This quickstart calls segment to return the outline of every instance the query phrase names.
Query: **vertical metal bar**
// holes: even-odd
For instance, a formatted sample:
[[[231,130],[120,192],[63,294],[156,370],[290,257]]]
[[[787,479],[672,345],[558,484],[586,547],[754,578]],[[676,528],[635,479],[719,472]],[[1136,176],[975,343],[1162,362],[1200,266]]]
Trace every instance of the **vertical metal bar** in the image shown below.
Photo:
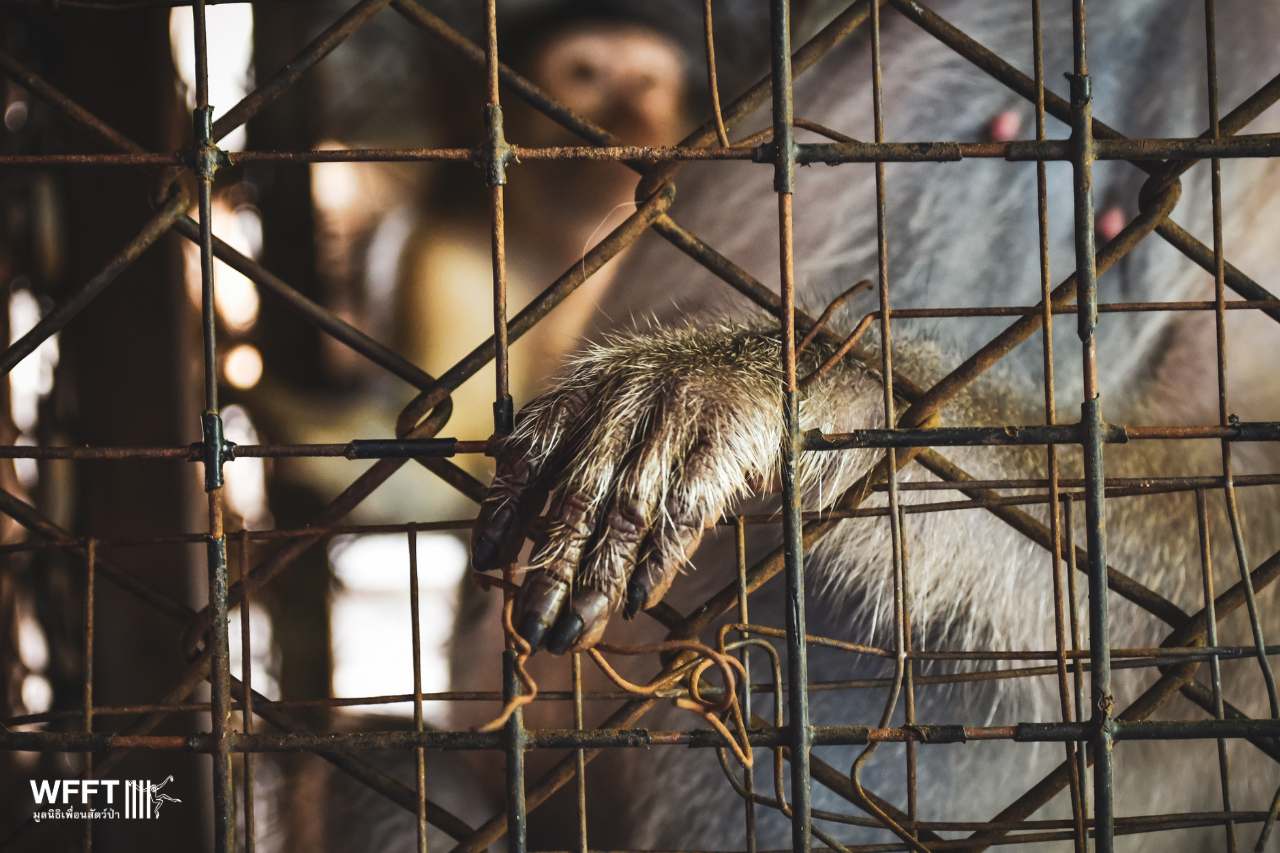
[[[1078,604],[1079,599],[1076,585],[1077,569],[1074,530],[1073,500],[1066,495],[1062,500],[1062,519],[1063,549],[1066,555],[1066,574],[1071,652],[1078,653],[1083,647],[1082,629]],[[1088,758],[1083,744],[1078,744],[1075,752],[1076,774],[1081,787],[1080,807],[1081,819],[1087,828],[1089,818],[1089,802],[1082,792],[1088,784]],[[1084,676],[1084,660],[1076,654],[1073,658],[1074,715],[1076,719],[1084,719],[1086,706]]]
[[[227,594],[228,590],[226,541],[223,528],[222,495],[223,430],[218,408],[215,295],[212,243],[212,186],[220,154],[212,142],[212,108],[208,101],[207,31],[204,0],[192,2],[196,67],[196,106],[194,112],[195,150],[194,160],[198,181],[199,246],[201,263],[203,348],[205,405],[202,420],[204,445],[205,485],[208,498],[209,528],[207,547],[210,629],[207,640],[210,647],[210,658],[212,761],[215,853],[227,853],[235,848],[232,808],[233,784],[230,752],[230,703]]]
[[[514,409],[509,386],[509,344],[507,314],[507,277],[505,239],[505,215],[504,192],[509,147],[504,135],[503,115],[500,101],[498,43],[496,19],[496,0],[486,0],[486,48],[485,53],[487,100],[485,107],[485,123],[488,136],[486,154],[487,162],[486,177],[490,190],[491,226],[491,257],[493,292],[494,358],[496,383],[494,408],[495,430],[499,435],[506,435],[513,427]]]
[[[210,644],[211,732],[215,746],[212,752],[215,820],[215,852],[220,853],[234,849],[231,806],[233,794],[233,782],[231,772],[229,720],[231,704],[230,700],[228,638],[228,589],[226,540],[223,528],[221,483],[208,491],[209,527],[207,554],[210,628],[208,639]],[[206,429],[206,434],[214,434],[219,444],[221,439],[220,419],[216,413],[206,413],[206,422],[217,422],[218,429]]]
[[[198,209],[200,229],[202,330],[205,403],[206,411],[217,412],[217,366],[216,362],[214,273],[212,254],[212,226],[211,197],[216,157],[212,139],[212,107],[208,101],[207,36],[205,14],[205,0],[196,0],[192,3],[196,64],[196,105],[193,116],[196,152],[194,158],[198,181]]]
[[[493,282],[493,298],[496,389],[494,407],[495,433],[506,434],[512,430],[514,419],[514,406],[509,387],[509,346],[507,320],[504,184],[493,184],[490,189],[491,217],[492,228],[491,235]]]
[[[495,433],[500,436],[510,433],[514,420],[514,409],[509,390],[508,332],[506,312],[507,284],[506,272],[504,190],[509,149],[504,134],[499,86],[500,72],[496,16],[496,0],[487,0],[485,8],[486,30],[485,62],[487,95],[485,109],[486,128],[488,133],[486,178],[490,189],[494,335],[496,383],[494,409]],[[506,768],[508,837],[511,850],[522,853],[527,847],[527,820],[525,790],[525,736],[522,711],[516,709],[507,722]],[[516,665],[516,650],[507,648],[503,657],[503,699],[509,703],[521,692]]]
[[[1267,691],[1272,717],[1280,717],[1280,699],[1270,662],[1265,652],[1266,645],[1250,572],[1251,568],[1244,540],[1232,469],[1231,443],[1225,440],[1220,443],[1226,505],[1232,538],[1246,599],[1246,604],[1258,661]],[[1215,333],[1218,394],[1220,424],[1227,426],[1233,420],[1228,397],[1227,372],[1227,339],[1225,315],[1225,271],[1221,187],[1221,159],[1211,158],[1212,225],[1215,286]],[[1210,116],[1210,128],[1215,141],[1222,139],[1219,117],[1217,64],[1216,57],[1216,0],[1204,0],[1205,17],[1208,101]]]
[[[893,594],[893,625],[894,673],[878,725],[884,727],[889,725],[907,680],[909,642],[904,635],[910,616],[905,597],[904,554],[898,483],[896,479],[897,457],[895,448],[886,446],[883,464],[887,483],[888,518],[891,536],[890,564]],[[888,253],[885,165],[878,160],[875,165],[878,283],[881,382],[883,387],[883,415],[886,426],[891,427],[897,424],[894,395]],[[856,796],[864,807],[913,850],[926,850],[917,837],[915,829],[903,826],[900,817],[892,815],[866,794],[859,777],[878,744],[872,741],[853,760],[849,775]],[[872,91],[875,143],[883,143],[883,96],[879,4],[870,2],[871,36]],[[908,751],[909,771],[914,765],[914,752]]]
[[[251,628],[252,585],[243,583],[243,593],[240,604],[242,711],[242,729],[247,734],[253,734],[253,694]],[[252,752],[246,751],[243,755],[243,766],[242,793],[245,833],[245,853],[255,853],[256,847],[255,791],[255,760]],[[241,530],[239,540],[240,576],[243,581],[252,567],[249,530]]]
[[[778,196],[780,260],[784,420],[785,426],[782,460],[783,514],[787,608],[788,700],[792,793],[792,844],[796,850],[809,850],[812,834],[811,813],[810,751],[812,736],[809,720],[802,519],[796,472],[799,453],[798,390],[796,362],[794,257],[793,250],[793,201],[796,154],[793,123],[793,97],[790,49],[790,0],[771,0],[772,92],[773,141],[775,157],[774,186]]]
[[[576,814],[578,826],[577,849],[578,853],[588,853],[587,801],[586,782],[586,759],[585,750],[580,747],[575,750]],[[581,731],[585,729],[585,721],[583,704],[582,683],[581,654],[575,651],[571,658],[571,668],[572,672],[574,725],[576,730]]]
[[[1221,462],[1228,519],[1258,661],[1267,691],[1272,717],[1280,717],[1280,701],[1263,634],[1243,534],[1233,475],[1230,442],[1221,441]],[[1211,161],[1211,179],[1215,312],[1215,334],[1219,413],[1220,424],[1227,425],[1231,422],[1227,380],[1227,339],[1225,313],[1225,267],[1222,217],[1221,160],[1215,156]],[[1206,49],[1206,79],[1211,135],[1216,142],[1221,139],[1216,42],[1216,0],[1204,0]],[[1209,534],[1204,494],[1197,489],[1198,524],[1201,530],[1203,567],[1207,595],[1212,599],[1212,564],[1209,551]],[[1218,753],[1224,810],[1230,811],[1229,767],[1224,740],[1218,739]],[[1223,719],[1219,658],[1215,655],[1210,658],[1216,718]],[[1206,616],[1208,628],[1207,640],[1212,647],[1217,645],[1212,603],[1206,603]],[[1229,820],[1224,823],[1229,850],[1235,853],[1236,843],[1233,823]],[[1265,837],[1274,817],[1274,810],[1264,824],[1256,848],[1262,849]],[[1275,795],[1280,803],[1280,788]]]
[[[707,70],[707,79],[711,102],[713,119],[717,138],[722,147],[729,147],[731,142],[724,122],[720,99],[717,66],[715,56],[715,33],[712,0],[704,0],[703,16],[704,28],[704,46]]]
[[[1088,554],[1092,742],[1094,753],[1095,840],[1099,853],[1110,853],[1114,848],[1114,699],[1111,689],[1105,538],[1104,444],[1102,440],[1102,408],[1097,375],[1097,284],[1094,237],[1094,204],[1092,192],[1092,166],[1095,154],[1092,130],[1092,103],[1086,44],[1086,0],[1073,0],[1073,38],[1074,72],[1069,76],[1071,91],[1072,143],[1075,247],[1078,288],[1078,332],[1082,345],[1083,398],[1081,410],[1084,458],[1087,550]]]
[[[89,735],[93,730],[94,704],[93,693],[95,618],[95,595],[96,540],[90,537],[86,544],[84,607],[83,612],[84,632],[82,698],[83,702],[83,732]],[[92,850],[93,832],[93,820],[87,819],[83,823],[82,849],[87,853]],[[84,778],[93,778],[93,752],[87,751],[84,755]]]
[[[885,448],[885,462],[888,514],[891,537],[890,563],[895,599],[894,621],[895,679],[880,719],[880,727],[889,726],[910,663],[907,651],[909,644],[906,636],[908,612],[905,594],[905,548],[897,474],[897,449]],[[893,375],[889,253],[887,230],[886,171],[882,160],[875,163],[877,274],[883,416],[886,427],[894,427],[897,422]],[[872,95],[874,140],[877,144],[884,142],[884,112],[880,14],[879,3],[870,3]],[[873,750],[871,745],[860,755],[854,766],[855,777]],[[915,828],[903,829],[909,834],[903,840],[915,839]]]
[[[1051,550],[1058,685],[1062,719],[1067,722],[1075,721],[1071,706],[1065,651],[1067,645],[1063,570],[1059,471],[1056,445],[1048,444],[1046,448],[1049,495]],[[1046,424],[1056,425],[1055,366],[1051,297],[1052,287],[1049,247],[1047,165],[1042,160],[1035,163],[1037,182],[1037,213],[1041,292],[1044,401]],[[1032,0],[1032,11],[1035,94],[1035,131],[1037,142],[1046,138],[1043,32],[1041,0]],[[1069,774],[1069,783],[1074,821],[1074,847],[1077,853],[1083,853],[1088,842],[1082,802],[1081,780],[1075,756],[1080,747],[1077,742],[1068,741],[1064,745]]]
[[[747,568],[745,534],[745,519],[740,515],[735,518],[735,550],[738,590],[738,619],[743,624],[749,624],[749,597],[746,578]],[[743,784],[746,795],[744,802],[746,853],[757,853],[757,841],[753,768],[743,768]],[[749,644],[744,643],[740,652],[743,671],[741,698],[743,717],[749,727],[752,716],[752,700]],[[741,640],[749,640],[750,634],[744,629]]]
[[[1204,603],[1206,634],[1205,640],[1210,649],[1218,646],[1217,624],[1211,543],[1206,497],[1203,489],[1195,489],[1195,500]],[[1223,810],[1228,813],[1232,811],[1229,780],[1229,764],[1225,739],[1217,738],[1217,745],[1222,804]],[[1223,720],[1225,716],[1223,698],[1220,659],[1216,652],[1209,657],[1211,686],[1213,697],[1215,719]],[[1224,821],[1228,852],[1235,853],[1237,847],[1233,821],[1229,818]]]
[[[525,791],[525,734],[521,709],[516,709],[506,724],[506,802],[508,849],[516,853],[524,853],[527,849],[527,815]],[[504,702],[510,703],[520,692],[521,688],[516,667],[516,650],[508,649],[503,652],[503,692]]]
[[[917,724],[914,685],[914,670],[917,662],[912,659],[911,598],[908,540],[906,534],[906,509],[899,507],[899,526],[902,533],[901,563],[902,567],[902,653],[906,660],[903,689],[904,697],[904,722],[909,729]],[[907,784],[907,829],[913,834],[917,834],[918,804],[918,744],[915,738],[907,738],[905,745]]]
[[[407,542],[409,553],[409,587],[411,618],[411,634],[414,706],[413,713],[415,732],[420,735],[425,731],[422,702],[420,616],[417,544],[417,530],[411,526],[407,532]],[[418,853],[428,853],[428,830],[426,792],[426,749],[420,745],[415,750],[417,829]]]

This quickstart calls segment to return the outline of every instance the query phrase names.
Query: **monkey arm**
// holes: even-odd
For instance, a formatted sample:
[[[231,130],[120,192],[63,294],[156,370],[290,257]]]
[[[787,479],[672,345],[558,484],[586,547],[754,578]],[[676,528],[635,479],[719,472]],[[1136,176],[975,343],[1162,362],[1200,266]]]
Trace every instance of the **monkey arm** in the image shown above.
[[[477,571],[495,569],[515,561],[527,533],[535,540],[528,578],[517,603],[517,629],[535,648],[544,642],[553,653],[590,647],[600,640],[610,615],[620,608],[627,618],[661,600],[698,545],[706,528],[714,524],[733,502],[774,482],[783,442],[781,346],[776,332],[724,324],[657,329],[612,337],[577,356],[553,388],[521,410],[514,432],[498,450],[496,475],[472,532],[472,562]],[[808,387],[801,402],[801,427],[836,431],[882,425],[880,378],[861,365],[848,360]],[[872,451],[804,454],[799,471],[802,490],[828,492],[870,467]],[[815,348],[803,354],[802,371],[810,370],[827,354]]]

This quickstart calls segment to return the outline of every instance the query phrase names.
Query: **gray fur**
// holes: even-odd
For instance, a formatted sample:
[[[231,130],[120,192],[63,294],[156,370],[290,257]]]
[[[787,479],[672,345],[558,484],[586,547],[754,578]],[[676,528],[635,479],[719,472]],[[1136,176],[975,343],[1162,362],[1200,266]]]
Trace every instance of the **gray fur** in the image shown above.
[[[712,517],[771,481],[781,440],[778,348],[723,287],[653,236],[630,258],[609,316],[742,316],[741,320],[652,327],[605,337],[575,360],[554,390],[531,404],[519,430],[542,463],[565,441],[581,447],[563,473],[596,511],[623,495],[644,506],[665,506],[659,496],[681,491],[682,459],[704,434],[715,436],[720,455],[687,497]],[[895,307],[1032,304],[1039,298],[1034,165],[987,161],[888,167],[891,294]],[[924,648],[1053,648],[1051,590],[1048,553],[984,511],[908,516],[914,642]],[[1170,0],[1118,0],[1091,3],[1090,51],[1098,118],[1131,135],[1192,136],[1207,126],[1201,5]],[[617,795],[627,806],[593,822],[593,846],[739,846],[741,807],[708,752],[657,749],[608,755],[589,770],[592,790]],[[1111,420],[1144,423],[1206,422],[1216,418],[1206,339],[1193,322],[1167,314],[1107,315],[1100,325],[1105,412]],[[883,33],[888,137],[897,140],[973,139],[996,112],[1017,107],[1030,134],[1031,110],[1014,95],[887,9]],[[796,196],[797,271],[805,305],[812,310],[875,269],[875,209],[870,166],[804,169]],[[844,522],[811,556],[808,586],[812,631],[853,640],[883,642],[889,634],[888,525],[882,518]],[[699,164],[682,173],[673,216],[765,282],[776,279],[776,224],[768,170],[753,165]],[[986,821],[1062,760],[1057,745],[975,744],[920,748],[922,817]],[[1109,562],[1192,612],[1201,605],[1190,495],[1108,500]],[[1118,751],[1120,815],[1219,808],[1211,742],[1183,746],[1124,744]],[[1273,46],[1280,30],[1278,4],[1222,0],[1218,17],[1223,112],[1280,70]],[[983,723],[1057,719],[1057,696],[1052,678],[921,690],[920,721]],[[870,139],[869,55],[866,38],[856,38],[799,83],[797,114]],[[943,413],[951,424],[1040,423],[1040,341],[1035,337]],[[1153,237],[1100,281],[1103,301],[1211,298],[1211,279]],[[1009,324],[998,319],[899,322],[895,327],[895,359],[927,385]],[[1228,161],[1224,166],[1228,258],[1249,257],[1255,276],[1272,273],[1275,253],[1254,217],[1272,195],[1257,188],[1277,179],[1275,164]],[[873,371],[847,363],[803,401],[803,424],[831,431],[881,425],[879,380]],[[1031,37],[1027,2],[937,2],[930,6],[1029,73]],[[1107,450],[1109,475],[1215,474],[1221,458],[1212,442],[1145,443]],[[868,468],[870,455],[806,454],[800,474],[810,506],[822,505]],[[1235,808],[1265,810],[1280,775],[1251,745],[1233,742]],[[975,477],[1043,476],[1043,450],[988,448],[948,453]],[[1049,165],[1054,284],[1074,268],[1069,167]],[[1079,348],[1070,316],[1057,323],[1057,394],[1062,420],[1074,420],[1080,400]],[[814,722],[874,723],[881,711],[881,692],[815,693]],[[1280,545],[1273,488],[1242,491],[1254,563]],[[1138,647],[1161,641],[1168,628],[1113,595],[1113,644]],[[1058,91],[1071,54],[1067,3],[1045,3],[1049,85]],[[1097,166],[1097,206],[1122,202],[1134,214],[1141,173],[1118,162]],[[1187,175],[1175,220],[1207,240],[1208,185],[1203,165]],[[1223,838],[1218,829],[1125,837],[1124,850],[1212,850]],[[901,750],[883,749],[862,777],[869,788],[898,804],[906,797]],[[558,394],[589,394],[595,405],[577,436],[547,432]],[[1255,714],[1266,713],[1255,663],[1229,666],[1228,698]],[[813,653],[814,681],[886,674],[878,662]],[[606,590],[616,604],[624,579],[598,570],[618,561],[589,557],[579,582]],[[1217,499],[1213,534],[1220,586],[1237,577]],[[689,606],[726,577],[700,571],[676,584],[677,606]],[[1271,417],[1275,383],[1236,399],[1242,417]],[[756,619],[781,623],[782,603],[775,584],[752,599]],[[1152,670],[1116,673],[1119,708],[1151,682]],[[1268,325],[1258,338],[1232,343],[1243,361],[1274,349],[1277,331]],[[762,847],[787,844],[786,820],[761,809]],[[1241,450],[1236,471],[1275,471],[1274,453]],[[644,721],[656,728],[686,728],[691,720],[672,711]],[[1222,642],[1248,641],[1239,615],[1222,627]],[[858,842],[889,840],[887,834],[836,828],[837,836]],[[845,772],[853,751],[824,749],[818,755]],[[849,805],[818,788],[818,807],[849,812]],[[1078,453],[1063,449],[1063,476],[1079,476]],[[903,492],[905,501],[953,499],[952,493]],[[846,328],[874,305],[864,297],[844,317]],[[1040,817],[1066,815],[1063,794]],[[1174,701],[1160,715],[1199,714]],[[724,565],[711,544],[697,562]],[[772,790],[767,767],[757,772],[757,788]],[[571,843],[552,826],[546,843]],[[1065,136],[1063,125],[1050,121],[1050,136]],[[623,469],[632,452],[645,463]],[[903,479],[928,476],[912,467]]]

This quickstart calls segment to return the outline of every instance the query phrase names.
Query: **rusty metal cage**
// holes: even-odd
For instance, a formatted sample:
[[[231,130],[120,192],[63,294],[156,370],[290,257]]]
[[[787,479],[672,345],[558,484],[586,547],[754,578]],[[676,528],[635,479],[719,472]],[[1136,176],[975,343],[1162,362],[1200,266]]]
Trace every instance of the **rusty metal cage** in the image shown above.
[[[1223,390],[1218,423],[1199,427],[1120,426],[1103,421],[1093,336],[1099,312],[1200,311],[1216,315],[1218,370],[1225,371],[1224,312],[1254,310],[1280,321],[1280,300],[1223,258],[1219,159],[1279,156],[1280,138],[1241,132],[1280,97],[1280,78],[1271,79],[1237,107],[1219,116],[1212,0],[1204,0],[1211,123],[1198,138],[1129,139],[1092,115],[1086,44],[1086,0],[1074,0],[1074,70],[1069,101],[1045,90],[1040,0],[1030,0],[1037,73],[1030,78],[923,4],[912,0],[857,0],[793,52],[787,0],[770,0],[772,73],[750,88],[677,146],[626,147],[500,62],[495,0],[486,4],[487,41],[473,44],[418,0],[360,0],[277,74],[215,120],[209,104],[205,6],[218,0],[61,0],[62,11],[192,6],[197,64],[194,148],[173,153],[145,151],[8,54],[0,52],[0,71],[114,148],[116,153],[4,155],[0,168],[169,166],[195,174],[198,217],[186,216],[191,200],[179,182],[131,242],[0,356],[5,373],[72,320],[146,248],[173,231],[198,244],[202,274],[204,397],[201,440],[184,447],[6,446],[7,458],[165,460],[202,464],[210,514],[206,532],[176,532],[164,541],[206,546],[210,605],[200,613],[141,582],[126,568],[131,542],[90,539],[60,528],[14,494],[0,491],[0,508],[30,532],[26,541],[0,547],[3,553],[58,548],[82,560],[86,599],[84,695],[80,731],[25,730],[49,717],[7,721],[0,749],[86,753],[100,773],[128,750],[187,750],[211,755],[215,851],[237,847],[237,808],[243,817],[245,849],[254,850],[253,762],[264,751],[312,752],[418,817],[419,849],[425,850],[428,823],[457,840],[460,850],[482,850],[506,836],[513,850],[526,850],[526,816],[563,786],[578,786],[579,849],[586,850],[587,766],[603,749],[653,746],[726,747],[720,730],[646,730],[641,721],[663,698],[635,695],[587,727],[583,692],[577,655],[572,672],[576,729],[527,729],[517,708],[496,732],[434,731],[424,725],[420,681],[411,696],[316,698],[331,705],[413,700],[414,727],[407,731],[312,733],[288,701],[271,701],[253,689],[250,674],[229,671],[229,613],[286,570],[306,549],[339,533],[366,530],[343,519],[406,462],[415,461],[473,500],[485,486],[449,460],[456,454],[485,454],[489,441],[438,437],[450,418],[451,392],[491,361],[496,364],[495,435],[512,429],[507,349],[603,265],[650,230],[781,322],[789,448],[782,472],[784,547],[750,566],[742,544],[745,525],[777,521],[738,515],[727,522],[738,532],[738,578],[688,615],[660,606],[647,611],[676,637],[696,637],[735,609],[741,635],[784,643],[787,678],[764,687],[785,696],[786,717],[771,724],[751,716],[750,678],[740,684],[750,747],[786,747],[792,802],[770,801],[742,782],[747,849],[755,850],[752,819],[756,808],[781,806],[791,814],[794,849],[811,849],[815,836],[832,850],[971,849],[1063,839],[1109,852],[1117,835],[1221,825],[1234,850],[1236,827],[1272,828],[1280,799],[1268,811],[1126,816],[1114,814],[1113,743],[1128,739],[1243,739],[1280,761],[1280,719],[1251,719],[1222,699],[1220,660],[1256,657],[1276,703],[1255,594],[1280,576],[1280,553],[1240,570],[1239,582],[1215,595],[1206,559],[1204,608],[1192,614],[1107,563],[1103,507],[1110,497],[1180,491],[1195,494],[1201,542],[1206,538],[1206,493],[1221,489],[1232,508],[1236,486],[1280,482],[1273,476],[1232,477],[1230,444],[1280,438],[1280,423],[1243,423],[1230,416]],[[232,162],[465,161],[481,165],[491,202],[493,337],[438,378],[318,305],[211,232],[211,196],[218,169]],[[958,161],[968,157],[1036,163],[1042,253],[1047,253],[1046,162],[1070,162],[1074,176],[1076,271],[1054,287],[1043,261],[1040,304],[986,309],[891,309],[885,226],[885,163]],[[371,18],[389,11],[485,71],[487,135],[475,148],[441,148],[223,152],[217,141],[264,109]],[[219,408],[214,309],[214,259],[242,273],[316,327],[415,389],[392,439],[322,445],[230,445],[223,437]],[[815,438],[798,431],[797,338],[808,333],[842,339],[796,307],[792,246],[793,180],[797,164],[875,163],[879,224],[878,308],[859,327],[879,326],[886,429]],[[1043,547],[1053,574],[1057,646],[1053,651],[956,653],[970,660],[1041,663],[1001,672],[914,680],[918,664],[932,656],[910,648],[903,544],[906,513],[986,510]],[[813,726],[808,715],[807,645],[833,642],[805,634],[803,554],[839,520],[858,515],[886,515],[893,531],[896,647],[874,650],[897,663],[885,717],[879,725]],[[507,317],[504,212],[505,173],[518,162],[590,159],[618,160],[643,175],[638,208],[517,315]],[[908,762],[929,745],[982,740],[1063,743],[1065,761],[986,824],[941,824],[917,819],[915,796],[898,805],[879,800],[810,754],[813,745],[904,743]],[[881,7],[891,8],[1035,107],[1035,139],[1009,142],[887,142],[883,136],[880,37]],[[1047,329],[1064,313],[1078,317],[1085,403],[1078,423],[1059,423],[1050,375],[1045,384],[1045,424],[1018,429],[936,426],[937,410],[1018,344]],[[749,160],[775,170],[780,296],[672,218],[670,187],[685,160]],[[102,578],[149,605],[181,638],[197,638],[185,676],[157,704],[111,709],[93,704],[93,589]],[[222,468],[240,458],[308,455],[377,460],[304,529],[224,530]],[[1004,726],[917,725],[910,696],[930,683],[968,678],[1056,676],[1062,718]],[[793,115],[792,79],[859,30],[871,37],[875,139],[856,141]],[[893,369],[892,317],[1009,316],[1012,325],[930,388]],[[1097,276],[1154,234],[1215,278],[1215,298],[1206,302],[1098,303]],[[475,828],[429,800],[429,753],[443,748],[505,752],[508,797],[506,810]],[[1224,470],[1214,477],[1107,478],[1103,450],[1108,442],[1175,438],[1221,440]],[[883,457],[873,472],[821,514],[802,514],[793,481],[797,453],[876,447]],[[1097,160],[1125,160],[1147,175],[1142,212],[1114,239],[1095,247],[1091,169]],[[1047,477],[1031,480],[972,479],[938,448],[1001,443],[1044,447]],[[1178,177],[1205,158],[1213,165],[1214,245],[1206,246],[1169,218]],[[899,840],[871,846],[844,845],[813,825],[810,790],[816,779],[863,812],[845,822],[889,829]],[[580,146],[529,148],[504,139],[500,94],[521,99],[582,138]],[[1169,630],[1158,648],[1115,648],[1108,643],[1107,590],[1137,604]],[[905,506],[896,472],[914,460],[964,499]],[[749,594],[783,572],[789,601],[785,629],[749,622]],[[1113,657],[1125,666],[1161,668],[1136,703],[1115,709],[1110,688]],[[366,761],[363,750],[393,747],[417,753],[416,787],[404,786]],[[166,713],[207,709],[209,730],[189,737],[151,734]],[[419,656],[415,535],[451,523],[425,521],[377,529],[404,533],[411,557],[414,660]],[[1255,641],[1252,646],[1218,646],[1216,622],[1247,607]],[[727,130],[765,103],[772,106],[772,130],[734,143]],[[541,778],[525,779],[524,754],[542,748],[572,753]],[[1207,720],[1159,721],[1155,713],[1180,694],[1205,711]],[[1060,477],[1055,447],[1080,446],[1086,464],[1082,480]],[[1064,791],[1072,801],[1071,820],[1031,820],[1036,810]],[[502,660],[508,703],[524,690],[515,647]],[[653,682],[675,687],[688,672],[689,658],[674,657]],[[103,731],[96,718],[107,714],[137,717],[120,731]],[[1087,614],[1075,612],[1076,572],[1088,578]],[[1070,124],[1070,139],[1047,138],[1048,115]],[[1072,517],[1082,504],[1087,542],[1071,543]],[[243,759],[243,805],[235,803],[233,757]],[[905,694],[906,725],[890,727],[888,710]],[[230,584],[228,547],[246,566],[241,580]],[[796,128],[824,133],[829,142],[797,143]],[[885,508],[858,506],[871,490],[888,495]],[[1043,525],[1021,507],[1045,505],[1051,524]],[[208,680],[210,704],[192,704],[192,694]],[[1043,334],[1047,370],[1052,371],[1051,335]],[[1211,688],[1193,679],[1207,661]],[[943,839],[940,831],[969,831],[966,839]],[[1215,784],[1230,785],[1225,760]],[[714,51],[707,58],[714,91]],[[30,822],[18,834],[43,831]]]

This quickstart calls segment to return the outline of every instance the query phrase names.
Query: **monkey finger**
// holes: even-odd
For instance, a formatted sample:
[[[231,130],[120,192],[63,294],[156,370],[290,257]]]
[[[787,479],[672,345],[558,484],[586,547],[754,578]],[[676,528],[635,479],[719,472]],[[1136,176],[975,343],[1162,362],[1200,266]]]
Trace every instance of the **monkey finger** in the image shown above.
[[[529,574],[517,599],[517,613],[516,630],[529,644],[532,650],[536,650],[542,642],[548,631],[556,622],[570,595],[570,583],[560,577],[544,571]]]
[[[657,604],[664,598],[682,568],[697,550],[706,529],[700,519],[690,522],[674,521],[663,525],[663,529],[657,531],[647,545],[628,582],[623,612],[625,618],[633,618],[636,614]]]
[[[595,644],[602,636],[610,614],[616,607],[622,594],[622,584],[631,571],[647,533],[652,504],[632,495],[615,501],[609,512],[608,519],[597,536],[595,544],[578,577],[581,588],[574,595],[572,601],[561,613],[546,640],[547,650],[560,655],[570,649],[585,649]]]
[[[487,571],[499,568],[514,561],[523,542],[523,534],[531,515],[535,517],[546,497],[545,489],[541,494],[541,501],[534,505],[537,497],[529,488],[533,470],[525,450],[513,447],[509,444],[498,459],[494,480],[483,500],[472,528],[471,545],[471,560],[473,568],[478,571]]]
[[[530,561],[530,567],[534,572],[521,596],[521,620],[517,628],[534,650],[538,648],[549,630],[556,622],[565,606],[580,563],[594,529],[594,520],[591,503],[579,486],[570,485],[561,489],[553,499],[551,515],[545,532]]]
[[[563,585],[565,590],[552,592],[551,580],[543,580],[528,594],[522,613],[521,634],[536,648],[559,618],[566,605],[566,591],[574,586],[590,544],[594,540],[608,496],[616,492],[616,473],[627,454],[632,441],[633,424],[628,419],[604,418],[598,420],[574,447],[576,457],[565,476],[552,492],[550,510],[539,542],[530,561],[530,569],[537,570]]]
[[[664,525],[649,538],[640,561],[631,573],[625,593],[626,601],[624,616],[629,619],[642,608],[650,607],[664,597],[682,566],[697,548],[705,529],[700,520],[689,524],[677,523]],[[554,654],[561,654],[569,650],[580,651],[593,647],[602,639],[611,612],[616,609],[618,592],[612,598],[604,589],[582,588],[575,593],[569,605],[564,608],[546,637],[546,648]]]
[[[625,618],[632,618],[640,611],[656,605],[667,593],[679,572],[696,551],[707,528],[719,518],[725,505],[733,498],[735,487],[716,466],[716,457],[724,452],[713,439],[704,436],[686,458],[679,476],[665,498],[658,522],[649,533],[627,585],[623,611]]]
[[[514,433],[504,440],[497,457],[494,479],[483,500],[472,530],[471,548],[472,566],[479,571],[495,570],[516,560],[528,528],[546,503],[550,487],[543,473],[550,467],[549,460],[569,450],[590,396],[582,389],[568,392],[546,395],[536,400],[520,414]]]
[[[553,651],[589,647],[600,639],[609,615],[620,607],[645,543],[652,538],[652,529],[664,501],[684,476],[683,471],[698,443],[697,413],[701,398],[691,385],[682,382],[667,387],[655,402],[655,412],[640,444],[616,477],[608,510],[578,577],[580,592],[575,598],[572,609],[561,618],[548,645]]]
[[[654,503],[632,494],[616,498],[608,512],[606,521],[596,533],[592,546],[577,576],[580,588],[600,591],[610,610],[615,609],[622,598],[624,586],[631,573],[648,533]]]
[[[547,649],[556,655],[571,650],[580,651],[594,646],[603,636],[613,606],[604,592],[594,589],[583,589],[574,594],[572,601],[563,611],[546,639]]]

